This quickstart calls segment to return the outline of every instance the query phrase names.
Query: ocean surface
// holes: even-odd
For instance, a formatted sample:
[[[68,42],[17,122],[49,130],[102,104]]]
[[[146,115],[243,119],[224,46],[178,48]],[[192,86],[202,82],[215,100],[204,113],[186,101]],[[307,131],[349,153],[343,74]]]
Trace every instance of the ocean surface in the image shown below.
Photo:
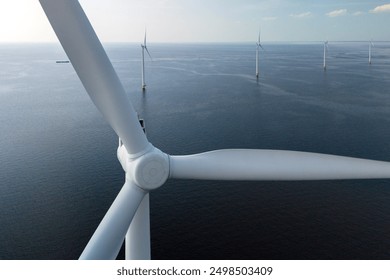
[[[265,43],[260,55],[260,78],[255,77],[255,44],[148,44],[153,60],[146,60],[146,93],[141,91],[141,47],[137,44],[106,44],[106,49],[136,110],[146,123],[147,138],[158,148],[170,154],[180,155],[225,148],[279,149],[325,153],[390,161],[390,43],[376,43],[372,51],[372,64],[368,65],[368,42],[329,43],[327,71],[322,68],[323,43],[276,44]],[[93,105],[70,64],[57,64],[56,60],[67,60],[59,44],[1,44],[0,49],[0,259],[77,259],[124,182],[124,174],[116,157],[118,138]],[[390,180],[358,180],[283,182],[237,182],[170,180],[161,188],[151,193],[151,215],[152,259],[390,259]]]

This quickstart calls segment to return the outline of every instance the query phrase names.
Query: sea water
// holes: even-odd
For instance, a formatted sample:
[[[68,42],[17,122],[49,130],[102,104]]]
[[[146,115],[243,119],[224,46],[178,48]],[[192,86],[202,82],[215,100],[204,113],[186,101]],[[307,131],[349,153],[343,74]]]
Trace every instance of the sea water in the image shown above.
[[[139,116],[145,120],[147,137],[156,147],[170,154],[188,154],[226,148],[279,149],[325,153],[390,161],[390,44],[377,42],[372,50],[372,64],[368,65],[368,43],[330,43],[326,71],[322,67],[323,43],[265,44],[260,53],[260,78],[255,77],[255,44],[149,44],[152,60],[146,60],[146,92],[141,91],[141,47],[137,44],[106,44],[106,50]],[[0,51],[0,259],[77,259],[124,182],[124,173],[116,158],[118,138],[93,105],[70,64],[55,61],[68,59],[59,44],[2,44]],[[233,182],[182,180],[170,180],[161,188],[151,193],[151,232],[152,258],[159,259],[390,259],[390,180],[358,180],[283,182]]]

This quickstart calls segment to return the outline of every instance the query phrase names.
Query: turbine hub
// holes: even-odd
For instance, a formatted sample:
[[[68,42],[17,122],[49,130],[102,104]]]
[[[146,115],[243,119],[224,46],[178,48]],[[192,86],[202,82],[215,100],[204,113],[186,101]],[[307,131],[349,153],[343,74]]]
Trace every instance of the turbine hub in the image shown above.
[[[169,160],[168,155],[162,152],[158,149],[152,146],[151,149],[144,154],[136,158],[132,158],[126,151],[123,146],[118,149],[118,157],[126,174],[126,176],[130,176],[133,181],[141,188],[145,190],[150,191],[156,189],[164,184],[168,178],[169,174]],[[124,157],[124,152],[126,154]]]

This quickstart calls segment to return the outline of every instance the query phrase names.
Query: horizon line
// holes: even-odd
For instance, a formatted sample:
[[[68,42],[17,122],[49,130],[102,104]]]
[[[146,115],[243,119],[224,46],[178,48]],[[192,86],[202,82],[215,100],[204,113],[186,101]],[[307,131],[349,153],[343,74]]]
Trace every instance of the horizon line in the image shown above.
[[[283,44],[294,43],[322,43],[326,41],[334,43],[363,43],[367,42],[386,43],[390,43],[390,40],[299,40],[295,41],[289,40],[284,41],[280,40],[271,40],[269,41],[263,41],[263,43],[279,43]],[[249,44],[256,43],[254,39],[253,41],[149,41],[148,44]],[[0,44],[4,45],[7,44],[61,44],[57,41],[0,41]],[[139,41],[102,41],[102,44],[137,44],[142,43]]]

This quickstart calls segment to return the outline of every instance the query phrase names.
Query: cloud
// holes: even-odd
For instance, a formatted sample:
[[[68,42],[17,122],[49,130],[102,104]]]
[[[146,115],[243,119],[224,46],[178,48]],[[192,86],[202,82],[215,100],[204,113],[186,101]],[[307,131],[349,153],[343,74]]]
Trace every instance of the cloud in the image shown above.
[[[277,17],[263,17],[262,19],[265,21],[273,21],[277,19]]]
[[[326,15],[330,17],[335,17],[342,16],[347,14],[347,10],[345,9],[338,9],[340,10],[335,10],[328,13]]]
[[[296,18],[307,18],[312,16],[312,13],[310,12],[303,12],[305,13],[295,14],[290,14],[291,17]]]
[[[385,5],[378,6],[372,10],[370,10],[370,13],[375,13],[390,12],[390,4],[383,4]]]
[[[365,14],[363,12],[359,11],[355,12],[351,15],[355,16],[359,16]]]

